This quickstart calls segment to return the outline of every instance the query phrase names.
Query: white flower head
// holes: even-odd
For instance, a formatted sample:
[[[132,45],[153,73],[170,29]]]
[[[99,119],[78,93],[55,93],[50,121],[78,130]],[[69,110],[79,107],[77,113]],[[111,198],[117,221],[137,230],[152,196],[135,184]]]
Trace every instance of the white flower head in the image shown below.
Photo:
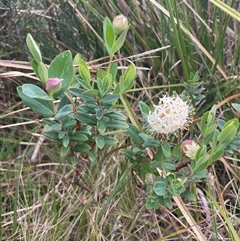
[[[190,105],[188,100],[184,101],[180,96],[175,93],[171,96],[166,95],[159,99],[159,101],[158,105],[154,105],[154,111],[149,113],[148,118],[148,122],[150,130],[151,131],[155,133],[168,135],[185,128],[190,124],[192,120],[193,108],[191,104]]]

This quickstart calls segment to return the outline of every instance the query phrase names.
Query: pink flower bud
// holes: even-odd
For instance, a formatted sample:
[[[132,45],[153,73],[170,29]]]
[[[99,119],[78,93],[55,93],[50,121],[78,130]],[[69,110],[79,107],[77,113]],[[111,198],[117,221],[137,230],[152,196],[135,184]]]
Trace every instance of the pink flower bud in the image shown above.
[[[60,79],[56,77],[54,78],[52,78],[48,79],[47,83],[46,84],[46,90],[48,90],[52,92],[55,92],[59,90],[61,86],[61,79]]]
[[[126,28],[127,30],[128,25],[128,21],[127,17],[123,16],[125,15],[119,14],[121,15],[116,16],[113,21],[113,23],[114,31],[116,35],[120,35]]]
[[[200,147],[195,141],[191,140],[186,140],[182,143],[181,148],[181,150],[182,154],[189,158],[189,159],[194,160],[196,155],[196,153]]]

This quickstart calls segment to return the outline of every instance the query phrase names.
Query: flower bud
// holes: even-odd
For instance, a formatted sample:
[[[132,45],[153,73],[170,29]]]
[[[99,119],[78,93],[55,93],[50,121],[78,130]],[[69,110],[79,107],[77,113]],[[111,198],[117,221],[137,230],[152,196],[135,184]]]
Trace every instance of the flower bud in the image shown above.
[[[194,160],[196,155],[196,153],[200,147],[195,141],[191,140],[186,140],[182,143],[181,148],[182,154],[189,158],[189,159]]]
[[[145,177],[145,184],[148,185],[153,185],[156,181],[156,176],[155,175],[151,173],[147,173]]]
[[[56,78],[52,78],[48,79],[47,83],[46,84],[46,90],[53,92],[55,92],[59,90],[61,86],[61,79],[54,77]]]
[[[113,21],[113,25],[114,31],[116,35],[120,35],[126,28],[127,30],[128,25],[128,21],[127,17],[121,14],[117,16],[116,16]]]

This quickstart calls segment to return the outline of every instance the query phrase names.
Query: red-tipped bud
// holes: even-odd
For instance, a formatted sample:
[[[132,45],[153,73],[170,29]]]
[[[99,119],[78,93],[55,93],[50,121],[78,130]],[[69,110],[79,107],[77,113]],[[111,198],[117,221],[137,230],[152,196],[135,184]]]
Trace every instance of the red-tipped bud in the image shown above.
[[[120,35],[126,28],[127,30],[128,25],[128,21],[127,17],[121,14],[117,16],[116,16],[113,21],[113,23],[114,31],[116,35]]]
[[[46,84],[46,90],[48,90],[52,92],[54,92],[58,91],[61,87],[61,79],[57,78],[52,78],[48,79],[48,80]]]
[[[189,158],[189,159],[194,160],[196,155],[196,153],[200,147],[195,141],[191,140],[186,140],[182,143],[181,148],[181,150],[182,154]]]

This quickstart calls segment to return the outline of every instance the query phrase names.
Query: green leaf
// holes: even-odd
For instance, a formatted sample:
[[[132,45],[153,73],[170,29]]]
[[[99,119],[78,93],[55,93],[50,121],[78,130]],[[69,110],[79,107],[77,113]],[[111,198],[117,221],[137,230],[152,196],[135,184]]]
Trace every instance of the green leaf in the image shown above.
[[[219,160],[220,157],[222,157],[224,150],[222,149],[223,150],[219,150],[217,151],[212,154],[209,153],[210,157],[209,165],[210,165],[216,161]]]
[[[70,141],[77,142],[82,142],[88,140],[88,137],[80,131],[75,131],[73,134],[69,135],[70,139]]]
[[[65,121],[63,127],[66,131],[70,130],[73,130],[76,126],[76,120],[72,119],[73,120],[70,120],[66,122]]]
[[[50,139],[55,140],[59,140],[58,133],[60,132],[49,130],[51,131],[48,131],[44,132],[44,136],[45,136]]]
[[[171,198],[167,198],[169,197],[165,198],[161,201],[163,201],[163,204],[161,205],[163,205],[170,209],[171,211],[172,207],[172,202]]]
[[[94,96],[96,100],[96,97],[99,97],[99,91],[96,89],[89,89],[91,90],[87,90],[84,94],[86,94]]]
[[[73,114],[73,108],[71,104],[68,104],[64,106],[60,109],[55,117],[55,120],[58,120],[62,118],[71,115],[69,114]]]
[[[164,161],[161,163],[161,167],[164,169],[169,171],[174,170],[176,169],[176,165],[173,163],[168,161]]]
[[[58,111],[63,107],[68,104],[72,104],[71,103],[67,97],[67,96],[64,95],[61,99],[59,104],[58,105],[57,111],[58,109]]]
[[[62,140],[62,143],[64,147],[66,147],[70,144],[69,143],[70,140],[68,135],[65,135]]]
[[[61,156],[65,156],[69,153],[70,149],[70,146],[62,146],[60,150],[60,154]]]
[[[208,177],[208,173],[207,169],[204,169],[204,170],[197,172],[191,177],[191,181],[195,182],[200,179],[207,178]]]
[[[100,121],[99,119],[97,123],[97,127],[98,131],[102,134],[105,133],[107,127],[106,126],[106,122],[102,119]]]
[[[31,58],[30,59],[30,64],[31,66],[34,71],[34,72],[39,79],[41,79],[38,71],[38,63],[35,59]]]
[[[127,29],[123,31],[119,37],[118,37],[116,41],[114,41],[111,48],[109,49],[111,49],[109,54],[112,55],[114,55],[123,45],[126,39],[127,34],[128,30],[128,27]]]
[[[104,104],[111,104],[113,102],[118,100],[119,99],[119,95],[115,94],[112,94],[108,95],[103,98],[102,97],[101,103]]]
[[[209,164],[209,160],[210,158],[209,154],[205,154],[207,155],[202,156],[197,160],[194,169],[193,167],[193,172],[198,173],[196,172],[200,172],[206,169]]]
[[[123,78],[123,83],[124,81],[122,92],[124,93],[130,89],[134,86],[134,81],[137,75],[136,72],[136,68],[134,64],[131,64],[124,73]]]
[[[22,90],[23,94],[24,94],[29,97],[32,98],[36,99],[37,97],[37,99],[48,100],[53,100],[53,98],[52,98],[44,91],[39,87],[35,85],[31,84],[26,84],[22,85]]]
[[[185,190],[181,195],[182,197],[190,201],[196,201],[196,195],[195,195],[191,192],[187,190]]]
[[[111,88],[112,84],[112,77],[110,73],[101,69],[100,68],[97,72],[97,79],[102,81],[99,82],[102,82],[102,87],[103,91],[105,91],[109,89],[110,86]]]
[[[74,146],[73,149],[74,152],[83,153],[84,153],[88,152],[91,148],[89,145],[85,144],[81,144]]]
[[[99,135],[98,134],[95,138],[96,143],[99,149],[102,149],[105,145],[105,140],[103,136]]]
[[[182,143],[179,143],[175,145],[172,151],[172,158],[179,160],[182,160],[183,158],[183,156],[180,150],[181,148]]]
[[[58,123],[55,123],[55,122],[51,124],[48,119],[48,122],[46,119],[44,122],[49,125],[49,130],[60,131],[62,130],[62,124]]]
[[[169,143],[165,141],[165,142],[162,143],[161,146],[162,151],[166,159],[169,159],[171,156],[171,148]]]
[[[223,127],[223,129],[229,126],[235,126],[235,127],[237,130],[239,126],[239,122],[237,118],[233,118],[235,119],[232,119],[228,121],[227,121]]]
[[[107,128],[116,129],[126,129],[128,128],[128,124],[125,123],[121,121],[115,120],[111,121],[108,121],[106,124]]]
[[[120,83],[117,83],[116,85],[113,93],[116,94],[121,94]],[[120,79],[121,79],[121,78],[120,77]]]
[[[232,103],[232,105],[236,112],[240,113],[240,104],[236,103]]]
[[[143,144],[142,147],[146,148],[153,147],[158,148],[160,144],[161,143],[157,140],[149,139],[150,140],[146,140]]]
[[[155,183],[153,187],[154,192],[159,196],[163,196],[167,194],[168,192],[166,187],[166,183],[162,181],[159,181],[155,182]]]
[[[203,140],[203,144],[206,145],[210,143],[208,142],[211,142],[213,137],[216,130],[212,130],[214,131],[211,131],[211,133],[204,137]]]
[[[207,124],[207,118],[209,114],[209,112],[206,112],[202,117],[200,123],[200,129],[202,133],[204,133],[206,128],[207,128],[206,122]]]
[[[225,121],[221,119],[220,118],[217,122],[219,129],[222,130],[224,125],[225,125],[226,121]]]
[[[143,118],[146,120],[150,112],[150,109],[148,105],[142,101],[139,102],[139,107],[141,111]]]
[[[114,30],[113,26],[109,18],[107,16],[104,20],[103,25],[103,30],[104,40],[105,46],[110,56],[111,54],[112,56],[112,54],[111,50],[115,41],[115,37]]]
[[[197,152],[195,158],[195,165],[193,169],[193,172],[199,172],[203,170],[209,165],[209,161],[210,157],[208,153],[207,154],[207,150],[206,145],[204,145],[200,147]]]
[[[95,108],[97,108],[97,105],[93,104],[88,104],[82,103],[82,104],[78,106],[78,110],[88,114],[95,114],[96,112]]]
[[[115,62],[111,64],[110,72],[112,77],[112,82],[113,84],[115,80],[117,75],[118,69],[118,64],[119,63]]]
[[[38,46],[31,35],[31,34],[28,33],[27,36],[26,41],[28,48],[34,59],[38,62],[42,62],[42,58],[40,50]]]
[[[213,136],[212,137],[212,150],[215,150],[217,145],[218,135],[221,133],[216,129],[214,132]]]
[[[140,138],[139,133],[141,133],[139,129],[135,126],[133,124],[129,124],[129,128],[127,130],[134,143],[136,143],[139,147],[143,142],[143,141],[141,137]]]
[[[88,66],[84,60],[82,59],[80,60],[79,69],[79,74],[81,78],[82,79],[86,81],[86,83],[88,83],[90,87],[91,76],[90,73]]]
[[[196,153],[195,158],[196,161],[201,157],[206,155],[207,151],[206,145],[201,146],[199,149],[198,149]]]
[[[88,158],[89,158],[91,162],[95,162],[97,158],[97,156],[95,152],[94,151],[90,151],[88,154]]]
[[[98,110],[97,109],[95,116],[97,120],[98,120],[102,119],[103,115],[104,115],[104,113],[102,109]]]
[[[157,199],[147,199],[146,204],[145,205],[147,210],[155,209],[159,209],[159,200]]]
[[[213,124],[214,122],[215,117],[216,113],[216,105],[213,105],[213,106],[209,112],[209,114],[207,118],[207,126],[209,126]]]
[[[125,117],[127,116],[119,112],[115,111],[111,111],[113,110],[109,111],[105,114],[105,117],[108,117],[115,120],[125,121],[127,118]]]
[[[216,106],[214,105],[210,111],[205,113],[202,118],[200,122],[200,128],[202,133],[206,136],[213,131],[214,127],[212,127],[212,126],[214,122],[216,111]],[[207,134],[206,132],[207,130]]]
[[[39,62],[38,65],[38,75],[41,81],[45,83],[47,82],[48,78],[48,71],[45,65],[41,62]]]
[[[154,157],[154,161],[155,159],[156,161],[161,163],[162,162],[165,160],[165,157],[163,153],[161,148],[159,148],[156,153]]]
[[[85,90],[78,88],[71,88],[70,87],[69,92],[75,96],[80,98],[84,100],[86,102],[91,102],[95,103],[95,99],[93,95],[87,94]]]
[[[63,139],[63,138],[65,135],[66,134],[65,131],[61,131],[58,133],[58,137],[60,140]]]
[[[229,123],[227,122],[224,127],[222,131],[220,133],[218,137],[218,140],[220,144],[224,144],[226,146],[232,141],[237,132],[237,129],[235,125],[226,125]]]
[[[48,100],[41,99],[37,99],[31,98],[23,93],[22,88],[23,87],[17,87],[17,90],[18,94],[23,101],[28,106],[34,111],[38,114],[42,116],[47,118],[48,117],[52,117],[56,114],[54,114],[54,109],[53,102]]]
[[[74,58],[73,61],[73,65],[79,65],[82,58],[80,53],[77,53]]]
[[[114,145],[118,143],[118,140],[116,138],[105,136],[103,136],[105,141],[105,144],[108,145]]]
[[[97,124],[97,120],[93,117],[90,115],[83,112],[77,111],[76,115],[75,116],[76,119],[83,123],[88,125],[95,126]]]
[[[74,72],[72,59],[72,55],[70,51],[68,50],[60,54],[55,57],[51,63],[48,70],[48,77],[51,78],[57,77],[60,79],[62,79],[60,91],[54,92],[54,97],[56,98],[63,94],[69,87],[73,81],[74,79]]]
[[[131,159],[134,159],[134,155],[133,151],[126,149],[122,149],[121,148],[120,153]]]
[[[217,124],[212,124],[212,125],[206,128],[203,134],[205,135],[203,136],[208,136],[212,134],[216,129],[217,128]]]

